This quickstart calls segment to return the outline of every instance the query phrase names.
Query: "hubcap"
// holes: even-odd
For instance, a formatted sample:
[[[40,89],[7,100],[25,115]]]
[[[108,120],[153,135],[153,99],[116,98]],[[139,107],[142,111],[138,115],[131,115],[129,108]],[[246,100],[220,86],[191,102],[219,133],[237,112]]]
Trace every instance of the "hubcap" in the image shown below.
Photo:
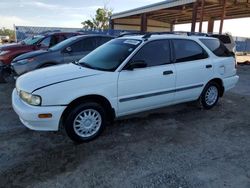
[[[212,87],[209,87],[207,91],[205,96],[205,100],[206,104],[210,105],[210,106],[214,104],[217,100],[218,96],[218,89],[214,86],[210,86]]]
[[[73,123],[73,127],[76,134],[81,137],[85,137],[84,138],[92,136],[97,133],[101,126],[102,120],[101,116],[99,112],[93,109],[86,109],[78,114],[75,119]]]

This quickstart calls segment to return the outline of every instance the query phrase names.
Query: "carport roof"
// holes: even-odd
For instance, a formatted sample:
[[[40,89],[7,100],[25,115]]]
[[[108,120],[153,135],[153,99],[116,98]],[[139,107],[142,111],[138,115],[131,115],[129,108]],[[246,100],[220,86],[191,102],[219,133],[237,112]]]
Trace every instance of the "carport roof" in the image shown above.
[[[145,6],[130,10],[118,13],[113,14],[111,17],[112,20],[116,19],[127,18],[138,18],[145,13],[149,19],[170,23],[178,24],[189,23],[192,21],[192,16],[194,9],[194,4],[198,2],[197,12],[199,13],[197,16],[197,21],[201,19],[202,14],[202,21],[207,21],[211,19],[216,20],[221,19],[223,10],[225,6],[225,15],[222,17],[225,19],[230,19],[239,18],[250,17],[250,0],[166,0],[161,2]],[[201,10],[201,5],[203,1],[204,1],[204,8],[205,9]]]
[[[113,19],[121,18],[138,14],[146,13],[148,12],[155,11],[172,7],[183,5],[195,2],[197,0],[167,0],[157,3],[141,7],[118,13],[114,13],[111,17]]]

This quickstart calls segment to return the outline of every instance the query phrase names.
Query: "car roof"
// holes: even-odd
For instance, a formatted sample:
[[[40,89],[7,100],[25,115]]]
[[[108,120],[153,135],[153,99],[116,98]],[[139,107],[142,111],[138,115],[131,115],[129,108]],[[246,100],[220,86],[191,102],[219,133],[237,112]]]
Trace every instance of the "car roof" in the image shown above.
[[[41,35],[48,36],[55,35],[59,35],[62,34],[60,35],[67,34],[78,34],[79,35],[84,33],[78,32],[50,32],[48,33],[43,34]]]
[[[152,34],[150,37],[146,38],[148,41],[152,40],[167,39],[190,39],[194,40],[201,39],[216,39],[216,38],[205,36],[201,36],[193,35],[189,36],[182,34]],[[146,35],[134,35],[132,36],[133,35],[129,36],[119,37],[122,39],[129,39],[140,40],[144,40],[145,38],[142,38]]]
[[[83,38],[96,37],[105,37],[114,38],[114,36],[101,34],[84,34],[82,35],[72,36],[77,39],[79,38]]]

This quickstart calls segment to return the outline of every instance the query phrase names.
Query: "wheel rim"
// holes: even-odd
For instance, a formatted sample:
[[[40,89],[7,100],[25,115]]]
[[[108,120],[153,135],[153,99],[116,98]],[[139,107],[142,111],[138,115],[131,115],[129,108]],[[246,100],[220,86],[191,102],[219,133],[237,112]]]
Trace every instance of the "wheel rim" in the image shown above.
[[[100,128],[102,123],[102,119],[100,113],[97,111],[93,109],[86,109],[78,114],[75,119],[73,125],[75,133],[79,136],[84,138],[92,136],[97,133]]]
[[[218,96],[218,91],[217,87],[213,86],[210,86],[207,91],[205,96],[205,100],[206,104],[210,106],[214,104],[217,100]]]

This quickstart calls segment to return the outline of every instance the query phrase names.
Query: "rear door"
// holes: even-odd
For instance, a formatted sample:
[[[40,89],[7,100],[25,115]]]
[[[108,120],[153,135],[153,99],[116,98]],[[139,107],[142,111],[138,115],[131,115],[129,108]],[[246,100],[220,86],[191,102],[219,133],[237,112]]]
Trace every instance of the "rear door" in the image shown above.
[[[128,70],[125,68],[120,72],[118,82],[118,99],[119,115],[126,115],[132,113],[146,110],[170,104],[174,98],[176,73],[175,68],[171,61],[170,45],[169,40],[161,40],[157,41],[152,41],[144,45],[134,56],[129,63],[134,62],[145,62],[148,66],[144,68],[139,68],[132,70]]]
[[[75,42],[69,46],[71,48],[71,52],[66,52],[68,51],[64,50],[64,62],[67,63],[80,60],[82,58],[90,52],[96,48],[96,41],[94,37],[89,37],[91,38],[84,38]]]
[[[210,59],[206,51],[195,41],[187,39],[173,39],[172,42],[173,49],[175,56],[175,66],[177,74],[176,79],[176,89],[175,100],[178,102],[182,102],[197,99],[200,95],[205,85],[213,76],[213,72],[214,68]]]

